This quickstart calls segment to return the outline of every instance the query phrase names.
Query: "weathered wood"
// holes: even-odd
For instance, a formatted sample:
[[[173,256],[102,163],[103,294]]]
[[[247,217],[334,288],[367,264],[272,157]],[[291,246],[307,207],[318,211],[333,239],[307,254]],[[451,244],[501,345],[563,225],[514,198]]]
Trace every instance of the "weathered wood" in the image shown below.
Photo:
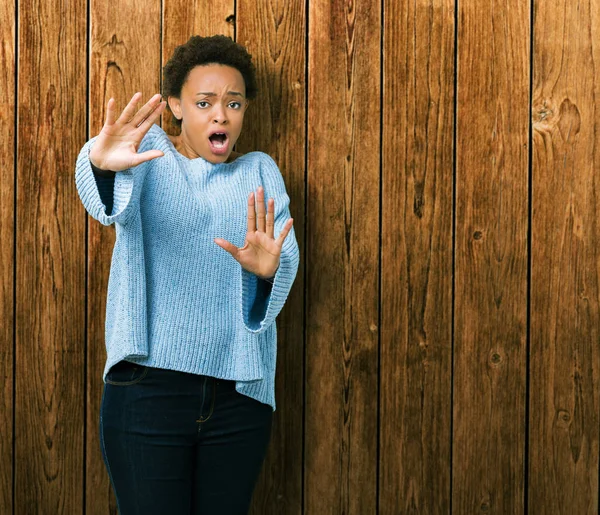
[[[14,0],[9,0],[0,4],[0,39],[1,43],[0,60],[0,82],[3,86],[0,91],[0,177],[0,254],[0,332],[0,513],[12,513],[13,505],[12,477],[13,465],[13,422],[14,412],[13,397],[14,317],[14,293],[13,284],[15,268],[14,257],[14,184],[15,164],[14,147],[16,140],[15,129],[15,88],[16,54],[15,41],[16,31],[15,4]]]
[[[304,248],[305,180],[305,6],[303,1],[238,0],[236,16],[238,29],[237,40],[248,49],[257,68],[259,93],[248,109],[241,138],[237,149],[242,152],[260,150],[272,156],[278,164],[283,176],[290,199],[290,209],[294,222],[294,231],[302,254]],[[265,463],[255,491],[252,513],[259,515],[300,515],[302,511],[302,481],[303,467],[302,444],[304,337],[304,292],[303,259],[301,261],[295,284],[277,321],[278,333],[278,357],[276,383],[276,400],[278,408],[275,414],[271,441]]]
[[[529,514],[598,514],[599,368],[599,265],[600,181],[598,177],[600,138],[598,107],[600,103],[600,71],[596,65],[600,60],[600,48],[597,37],[600,27],[600,2],[574,2],[566,0],[535,1],[534,29],[534,84],[532,112],[534,134],[532,191],[531,300],[531,385],[529,487]]]
[[[208,36],[216,34],[222,34],[234,38],[236,21],[234,0],[194,0],[190,1],[180,0],[163,0],[163,34],[162,65],[164,66],[177,46],[185,43],[192,35]],[[172,115],[167,108],[162,117],[162,127],[170,134],[177,135],[181,131],[171,123]]]
[[[453,457],[453,513],[523,514],[524,483],[527,287],[528,155],[529,114],[529,65],[530,19],[529,4],[513,0],[501,4],[487,0],[480,2],[459,2],[456,187],[454,412]]]
[[[377,464],[379,276],[380,108],[380,60],[381,6],[379,0],[359,0],[355,2],[310,2],[309,7],[308,185],[307,214],[306,386],[305,449],[305,514],[375,514],[377,497],[376,484]]]
[[[14,513],[23,514],[37,513],[71,514],[80,512],[83,504],[83,486],[85,270],[85,221],[76,190],[73,171],[76,155],[85,138],[86,52],[86,1],[58,1],[52,3],[35,0],[20,0],[19,5],[18,125],[16,233],[16,311],[15,500]]]
[[[142,106],[153,94],[160,92],[161,40],[161,0],[141,3],[125,2],[116,11],[111,4],[100,0],[92,0],[91,5],[91,56],[89,112],[90,136],[98,134],[104,122],[106,105],[110,97],[115,98],[118,111],[122,110],[136,91],[142,92]],[[93,514],[116,513],[116,504],[101,455],[98,433],[99,414],[103,384],[102,374],[106,359],[105,343],[105,326],[106,292],[115,237],[114,227],[105,227],[89,218],[88,261],[88,400],[87,414],[86,513]]]
[[[600,268],[598,178],[598,82],[600,1],[535,0],[534,33],[530,34],[529,2],[384,1],[368,1],[235,0],[125,2],[117,6],[103,0],[89,1],[91,27],[87,26],[87,2],[4,1],[0,6],[2,41],[0,56],[0,324],[0,513],[116,513],[116,505],[100,452],[98,423],[102,384],[106,290],[115,232],[86,217],[73,178],[75,159],[87,136],[99,132],[110,95],[121,108],[138,89],[146,99],[159,90],[161,69],[175,47],[194,35],[225,34],[235,38],[253,54],[259,73],[259,95],[249,109],[238,151],[263,150],[277,160],[288,188],[302,259],[296,283],[280,317],[276,411],[271,445],[253,500],[253,514],[370,514],[437,513],[469,513],[593,514],[598,512]],[[458,73],[455,225],[452,220],[453,73]],[[525,417],[527,313],[530,325],[529,421]],[[527,214],[531,214],[531,283],[527,286]],[[528,192],[529,123],[533,123],[531,206]],[[88,29],[90,36],[90,83],[86,83]],[[458,40],[454,40],[454,5],[459,7]],[[532,113],[529,109],[530,64],[533,57]],[[89,222],[87,292],[86,286],[86,218]],[[310,54],[305,78],[305,44]],[[175,133],[166,115],[164,127]]]
[[[450,0],[431,0],[424,3],[386,1],[384,8],[383,172],[381,274],[381,393],[379,513],[394,515],[402,513],[443,514],[450,511],[451,379],[452,341],[452,236],[454,68],[454,2]]]

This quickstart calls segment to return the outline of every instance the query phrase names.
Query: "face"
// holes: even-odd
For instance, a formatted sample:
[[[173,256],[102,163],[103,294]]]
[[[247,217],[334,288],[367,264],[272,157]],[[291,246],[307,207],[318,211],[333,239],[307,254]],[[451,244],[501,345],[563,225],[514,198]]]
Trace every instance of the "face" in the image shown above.
[[[245,95],[245,82],[240,72],[233,67],[217,64],[197,66],[191,70],[181,92],[181,98],[169,97],[168,100],[171,110],[176,118],[182,121],[182,127],[179,152],[191,159],[201,157],[215,164],[227,161],[238,138],[242,128],[244,115],[248,105]]]

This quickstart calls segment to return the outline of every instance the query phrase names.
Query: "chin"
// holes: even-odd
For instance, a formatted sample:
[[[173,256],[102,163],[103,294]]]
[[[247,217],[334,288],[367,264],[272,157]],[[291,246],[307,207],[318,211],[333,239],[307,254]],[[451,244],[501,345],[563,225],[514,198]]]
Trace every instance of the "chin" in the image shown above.
[[[231,153],[229,153],[225,155],[221,155],[213,156],[212,158],[212,162],[216,164],[218,163],[222,163],[226,162],[229,158]]]

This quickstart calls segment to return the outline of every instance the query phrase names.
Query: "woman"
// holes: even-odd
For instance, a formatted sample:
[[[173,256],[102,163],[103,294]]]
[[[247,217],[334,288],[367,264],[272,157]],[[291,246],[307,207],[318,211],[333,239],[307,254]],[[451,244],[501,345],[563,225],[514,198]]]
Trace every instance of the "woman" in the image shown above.
[[[104,225],[116,223],[116,238],[108,287],[106,319],[106,361],[100,423],[101,448],[121,514],[246,514],[269,440],[272,414],[275,408],[276,317],[282,308],[297,272],[299,255],[288,207],[289,201],[281,175],[273,159],[259,151],[236,157],[231,151],[239,136],[248,102],[257,93],[254,68],[247,50],[225,36],[195,37],[176,49],[164,70],[164,93],[182,135],[174,143],[155,122],[167,105],[157,94],[136,112],[141,95],[136,93],[118,118],[113,99],[109,100],[105,124],[100,134],[84,145],[76,165],[76,186],[87,212]]]

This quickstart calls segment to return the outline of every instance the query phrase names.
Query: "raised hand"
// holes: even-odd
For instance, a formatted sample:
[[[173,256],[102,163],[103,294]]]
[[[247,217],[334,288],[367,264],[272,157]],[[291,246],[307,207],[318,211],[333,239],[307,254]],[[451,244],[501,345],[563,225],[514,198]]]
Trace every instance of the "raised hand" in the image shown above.
[[[259,187],[256,195],[258,207],[255,211],[255,199],[254,192],[250,193],[248,201],[247,231],[244,246],[240,248],[221,238],[215,238],[214,242],[230,253],[240,264],[246,270],[264,279],[272,278],[275,274],[279,265],[282,246],[293,225],[293,218],[287,220],[277,239],[274,239],[274,199],[269,198],[266,216],[265,218],[264,188]]]
[[[166,105],[159,94],[154,95],[140,110],[136,112],[136,107],[141,97],[141,93],[137,92],[132,98],[117,120],[114,98],[109,99],[107,106],[106,121],[100,133],[91,147],[89,156],[92,164],[101,170],[122,171],[150,160],[163,156],[163,152],[156,150],[151,150],[141,153],[136,152],[144,136],[163,111]]]

